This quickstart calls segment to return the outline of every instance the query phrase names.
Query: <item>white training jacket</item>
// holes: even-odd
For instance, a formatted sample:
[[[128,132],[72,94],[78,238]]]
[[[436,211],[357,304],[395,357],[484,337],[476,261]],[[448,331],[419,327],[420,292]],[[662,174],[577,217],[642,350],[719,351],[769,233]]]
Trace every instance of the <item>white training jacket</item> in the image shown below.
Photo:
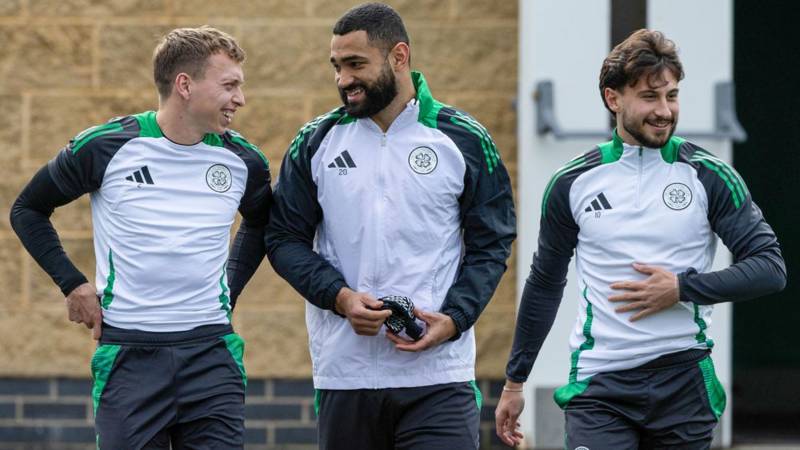
[[[489,134],[472,117],[433,100],[421,73],[412,74],[417,95],[384,133],[371,119],[354,119],[340,108],[316,119],[302,128],[286,154],[275,190],[275,201],[266,238],[268,254],[275,270],[290,282],[309,302],[306,316],[316,389],[369,389],[422,386],[474,380],[475,344],[472,326],[491,297],[504,269],[515,232],[515,219],[510,181]],[[348,321],[332,311],[336,295],[343,286],[379,297],[387,295],[409,296],[421,310],[442,312],[452,317],[459,332],[453,340],[419,353],[400,352],[384,335],[385,328],[376,336],[357,336]]]

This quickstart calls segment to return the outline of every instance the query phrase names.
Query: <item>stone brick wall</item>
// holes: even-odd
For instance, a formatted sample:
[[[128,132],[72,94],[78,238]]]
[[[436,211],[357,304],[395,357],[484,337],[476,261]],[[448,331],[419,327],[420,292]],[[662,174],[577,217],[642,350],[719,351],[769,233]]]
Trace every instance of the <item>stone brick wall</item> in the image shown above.
[[[0,450],[26,448],[72,450],[89,450],[95,448],[91,394],[91,380],[59,377],[37,378],[0,377]],[[287,379],[249,379],[245,412],[246,422],[245,447],[250,450],[284,449],[309,450],[316,448],[316,418],[314,410],[313,386],[310,380]],[[481,380],[479,385],[484,397],[481,419],[481,448],[502,448],[494,432],[494,410],[501,391],[503,380]]]
[[[0,0],[0,108],[5,118],[0,123],[0,279],[0,377],[87,377],[93,345],[88,330],[67,321],[62,294],[22,249],[7,220],[10,205],[26,181],[74,135],[91,125],[102,123],[112,117],[156,108],[156,96],[151,80],[150,54],[159,36],[174,27],[210,24],[236,35],[249,56],[245,66],[247,105],[237,117],[233,126],[261,148],[271,161],[273,176],[278,173],[281,157],[297,129],[306,121],[339,104],[328,62],[330,31],[339,14],[358,2],[351,0],[41,0]],[[410,33],[414,68],[425,72],[435,97],[473,113],[492,133],[513,178],[516,174],[515,114],[510,106],[517,87],[517,0],[389,0],[405,18]],[[234,316],[235,326],[247,341],[246,366],[252,378],[307,378],[310,372],[302,299],[264,263],[244,293]],[[514,275],[509,272],[478,324],[478,374],[485,378],[501,378],[513,331]],[[52,218],[67,252],[91,280],[94,262],[88,197],[58,209]],[[21,420],[41,409],[37,405],[4,400],[0,405],[1,420]],[[66,407],[42,407],[48,414],[89,409],[85,400],[64,400]],[[50,380],[42,397],[45,404],[66,385]],[[308,418],[308,407],[303,406],[298,424]],[[88,422],[70,424],[80,431]]]

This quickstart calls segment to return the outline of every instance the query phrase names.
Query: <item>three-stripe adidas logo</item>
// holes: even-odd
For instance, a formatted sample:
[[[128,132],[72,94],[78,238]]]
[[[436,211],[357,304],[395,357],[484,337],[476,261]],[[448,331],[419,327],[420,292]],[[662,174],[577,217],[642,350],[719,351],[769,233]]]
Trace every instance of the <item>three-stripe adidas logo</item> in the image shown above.
[[[151,185],[155,185],[147,166],[143,166],[141,169],[134,171],[132,175],[127,176],[125,179],[132,182],[143,183]]]
[[[354,161],[347,150],[345,150],[330,163],[327,167],[330,168],[355,168],[357,167]]]
[[[590,212],[595,211],[595,215],[599,217],[601,210],[608,210],[613,209],[609,202],[602,191],[596,198],[591,201],[590,206],[586,206],[585,212]]]

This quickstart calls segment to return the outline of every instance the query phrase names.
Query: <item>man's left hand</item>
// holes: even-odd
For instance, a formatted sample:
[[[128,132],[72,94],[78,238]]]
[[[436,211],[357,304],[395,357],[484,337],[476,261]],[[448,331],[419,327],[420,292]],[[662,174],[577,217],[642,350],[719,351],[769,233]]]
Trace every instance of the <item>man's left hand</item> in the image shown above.
[[[615,309],[616,313],[620,313],[639,310],[628,319],[632,322],[669,308],[678,302],[679,298],[678,280],[676,275],[662,268],[638,263],[634,263],[633,268],[638,272],[649,275],[644,281],[624,281],[616,282],[610,285],[612,289],[629,291],[624,293],[609,297],[610,302],[628,302],[628,304]]]
[[[425,322],[427,326],[427,330],[424,336],[418,341],[407,340],[387,330],[386,337],[394,343],[395,343],[398,350],[412,352],[419,352],[436,346],[452,337],[456,334],[457,330],[454,322],[450,316],[442,313],[434,312],[426,312],[416,308],[414,311],[415,316]]]

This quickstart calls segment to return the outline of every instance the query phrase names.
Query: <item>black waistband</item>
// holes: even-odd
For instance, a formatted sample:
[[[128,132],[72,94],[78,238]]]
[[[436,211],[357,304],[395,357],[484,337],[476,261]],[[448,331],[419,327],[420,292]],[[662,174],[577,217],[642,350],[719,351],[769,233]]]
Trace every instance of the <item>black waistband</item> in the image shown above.
[[[634,369],[635,370],[646,370],[661,369],[669,367],[695,363],[701,360],[710,354],[710,350],[706,349],[691,349],[689,350],[663,355],[645,364]]]
[[[202,341],[210,338],[214,338],[233,333],[233,327],[229,324],[203,325],[190,330],[177,332],[149,332],[138,330],[117,328],[103,323],[100,344],[140,344],[156,346],[182,344]]]

